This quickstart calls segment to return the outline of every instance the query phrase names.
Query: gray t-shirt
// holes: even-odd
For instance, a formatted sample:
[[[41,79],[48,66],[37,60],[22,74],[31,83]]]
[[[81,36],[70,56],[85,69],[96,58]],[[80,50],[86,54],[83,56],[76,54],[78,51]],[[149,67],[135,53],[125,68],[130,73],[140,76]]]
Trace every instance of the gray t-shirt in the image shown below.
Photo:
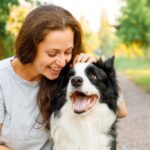
[[[43,128],[39,128],[40,126],[37,122],[36,120],[39,113],[39,111],[36,99],[37,92],[39,88],[39,86],[37,82],[31,82],[24,80],[16,74],[11,66],[11,60],[13,57],[12,58],[8,58],[4,60],[0,61],[0,124],[2,123],[3,124],[2,129],[0,135],[0,143],[4,143],[4,144],[14,150],[50,150],[50,148],[49,133],[44,130]]]

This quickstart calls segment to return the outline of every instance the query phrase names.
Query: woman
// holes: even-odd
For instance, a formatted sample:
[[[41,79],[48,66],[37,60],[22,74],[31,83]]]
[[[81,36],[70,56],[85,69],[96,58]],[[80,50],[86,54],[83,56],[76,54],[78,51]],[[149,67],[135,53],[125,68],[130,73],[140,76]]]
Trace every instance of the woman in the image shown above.
[[[49,139],[49,135],[46,129],[50,128],[49,127],[47,121],[48,114],[43,113],[43,109],[40,107],[46,105],[42,103],[42,93],[38,93],[40,85],[46,80],[51,83],[51,92],[55,91],[55,83],[60,74],[64,68],[77,62],[94,62],[97,60],[88,55],[81,53],[82,45],[81,29],[79,24],[73,16],[66,10],[60,7],[52,5],[45,5],[37,8],[30,12],[26,18],[23,24],[16,40],[16,56],[4,60],[0,62],[0,144],[1,142],[0,149],[3,150],[11,150],[9,149],[18,150],[49,150],[51,146]],[[40,117],[45,126],[41,126],[39,119],[39,114],[41,114]],[[37,95],[39,100],[37,104],[37,102]]]

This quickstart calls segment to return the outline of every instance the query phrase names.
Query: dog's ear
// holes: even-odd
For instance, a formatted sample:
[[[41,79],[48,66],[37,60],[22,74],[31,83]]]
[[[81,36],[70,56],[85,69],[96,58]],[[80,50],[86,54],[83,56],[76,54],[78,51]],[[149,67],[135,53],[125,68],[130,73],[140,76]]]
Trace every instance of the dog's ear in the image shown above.
[[[109,58],[104,62],[106,68],[110,69],[114,67],[114,64],[115,56],[113,56]]]
[[[98,61],[92,64],[94,64],[101,67],[103,66],[103,60],[100,56],[97,60]]]
[[[101,57],[100,57],[96,63],[94,63],[95,65],[107,71],[108,69],[108,71],[112,71],[114,68],[114,64],[115,56],[113,56],[109,58],[104,61],[103,61]]]

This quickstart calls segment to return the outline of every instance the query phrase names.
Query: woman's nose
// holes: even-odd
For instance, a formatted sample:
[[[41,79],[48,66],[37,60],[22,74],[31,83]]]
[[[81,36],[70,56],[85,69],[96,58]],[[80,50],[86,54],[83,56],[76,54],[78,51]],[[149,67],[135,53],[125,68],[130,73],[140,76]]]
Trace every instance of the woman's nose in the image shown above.
[[[64,67],[66,65],[67,61],[66,57],[64,56],[66,55],[61,55],[61,56],[57,58],[57,63],[60,67]]]

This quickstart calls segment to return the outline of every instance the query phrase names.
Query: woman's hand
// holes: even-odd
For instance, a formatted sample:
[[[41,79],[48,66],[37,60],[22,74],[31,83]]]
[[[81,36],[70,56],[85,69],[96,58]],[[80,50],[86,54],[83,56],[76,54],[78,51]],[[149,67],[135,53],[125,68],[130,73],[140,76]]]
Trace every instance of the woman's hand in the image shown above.
[[[78,62],[84,62],[93,63],[97,62],[97,59],[94,57],[88,54],[82,53],[81,53],[75,57],[73,63],[73,65]]]
[[[127,116],[128,114],[127,107],[125,101],[124,96],[121,90],[119,93],[118,103],[117,116],[119,118],[123,118]]]
[[[128,113],[126,105],[124,100],[122,100],[118,105],[117,116],[118,118],[122,118],[127,117]]]

